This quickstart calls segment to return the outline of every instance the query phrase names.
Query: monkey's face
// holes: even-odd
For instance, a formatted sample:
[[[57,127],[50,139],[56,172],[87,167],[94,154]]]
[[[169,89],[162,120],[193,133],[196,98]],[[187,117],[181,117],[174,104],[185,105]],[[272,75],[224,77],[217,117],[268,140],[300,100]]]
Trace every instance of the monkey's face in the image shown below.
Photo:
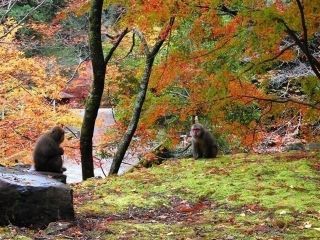
[[[203,132],[203,127],[197,124],[194,124],[191,129],[191,133],[190,133],[193,138],[200,138],[202,136]]]

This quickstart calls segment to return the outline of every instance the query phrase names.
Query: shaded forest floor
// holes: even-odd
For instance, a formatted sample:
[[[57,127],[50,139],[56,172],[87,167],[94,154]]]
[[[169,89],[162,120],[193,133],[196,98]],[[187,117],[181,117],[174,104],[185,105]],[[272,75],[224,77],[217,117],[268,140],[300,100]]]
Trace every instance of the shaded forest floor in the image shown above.
[[[213,160],[194,160],[190,159],[169,161],[159,166],[147,169],[136,169],[124,176],[90,180],[81,184],[73,185],[76,216],[76,221],[68,224],[56,223],[44,230],[33,230],[24,228],[10,227],[0,228],[0,239],[224,239],[228,240],[239,239],[320,239],[320,155],[316,153],[302,152],[291,152],[287,153],[268,155],[249,155],[239,154],[219,157]]]

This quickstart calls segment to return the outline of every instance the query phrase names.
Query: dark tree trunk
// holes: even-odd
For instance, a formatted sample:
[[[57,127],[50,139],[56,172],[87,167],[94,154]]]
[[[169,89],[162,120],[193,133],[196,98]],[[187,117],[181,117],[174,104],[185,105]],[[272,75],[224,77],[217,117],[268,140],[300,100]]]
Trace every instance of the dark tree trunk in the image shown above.
[[[92,64],[93,70],[93,82],[91,90],[86,104],[84,117],[82,126],[81,130],[80,145],[81,156],[82,170],[82,174],[83,180],[86,180],[87,178],[94,177],[93,156],[92,149],[92,140],[94,129],[95,123],[103,92],[104,86],[105,73],[106,71],[105,66],[102,46],[101,39],[101,19],[103,0],[92,0],[91,4],[91,8],[89,18],[89,44],[91,55]]]
[[[104,58],[101,37],[101,20],[103,0],[91,0],[91,7],[89,17],[89,43],[93,72],[93,82],[89,96],[86,103],[85,112],[81,130],[80,145],[82,169],[82,176],[83,180],[94,177],[93,154],[92,141],[95,123],[99,108],[104,88],[105,81],[106,67],[114,52],[120,43],[124,36],[128,33],[128,29],[126,29],[119,35],[117,40],[113,47],[110,50],[105,59]]]
[[[144,73],[142,77],[140,85],[140,89],[136,98],[132,116],[130,122],[126,131],[119,144],[110,169],[109,174],[117,174],[125,154],[129,146],[133,136],[137,128],[140,117],[141,112],[146,95],[147,90],[149,81],[153,66],[154,60],[161,47],[167,36],[174,22],[174,18],[171,18],[168,30],[162,38],[158,40],[150,52],[146,42],[142,34],[136,31],[136,33],[139,37],[144,45],[144,49],[146,54],[146,61],[145,66]]]

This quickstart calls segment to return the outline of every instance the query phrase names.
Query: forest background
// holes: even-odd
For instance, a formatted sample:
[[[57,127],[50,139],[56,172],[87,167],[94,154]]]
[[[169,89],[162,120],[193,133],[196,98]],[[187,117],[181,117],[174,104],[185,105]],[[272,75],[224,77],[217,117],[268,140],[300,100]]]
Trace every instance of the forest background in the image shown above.
[[[160,145],[167,149],[175,149],[181,142],[181,135],[188,135],[193,116],[198,116],[200,122],[213,132],[217,139],[221,153],[283,151],[291,148],[304,150],[319,140],[320,58],[319,12],[320,1],[281,0],[255,1],[154,1],[105,1],[102,14],[101,40],[104,54],[111,53],[106,69],[104,89],[100,106],[114,109],[116,122],[94,146],[94,161],[112,156],[130,124],[149,56],[146,50],[161,40],[163,44],[155,55],[142,111],[130,147],[141,159],[152,161],[158,158],[150,150]],[[0,127],[1,149],[0,156],[2,164],[31,163],[31,151],[38,136],[54,125],[61,124],[73,129],[64,144],[65,151],[71,158],[80,161],[80,143],[78,134],[83,120],[74,115],[70,109],[83,108],[90,102],[91,88],[94,77],[91,61],[95,59],[94,54],[90,55],[89,20],[90,1],[39,0],[2,0],[1,4],[0,53],[1,62],[0,69],[0,108],[1,114]]]

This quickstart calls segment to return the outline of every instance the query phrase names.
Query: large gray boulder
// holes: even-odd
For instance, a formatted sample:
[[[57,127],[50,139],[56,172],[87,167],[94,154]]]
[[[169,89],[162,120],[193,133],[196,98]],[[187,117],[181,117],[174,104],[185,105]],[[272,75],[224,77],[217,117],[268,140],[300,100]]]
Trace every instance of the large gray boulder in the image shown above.
[[[59,220],[65,220],[69,221],[74,219],[73,197],[71,188],[67,185],[46,175],[33,171],[29,171],[10,168],[0,167],[0,225],[6,225],[11,224],[19,226],[38,227],[42,228],[46,226],[51,222]]]

